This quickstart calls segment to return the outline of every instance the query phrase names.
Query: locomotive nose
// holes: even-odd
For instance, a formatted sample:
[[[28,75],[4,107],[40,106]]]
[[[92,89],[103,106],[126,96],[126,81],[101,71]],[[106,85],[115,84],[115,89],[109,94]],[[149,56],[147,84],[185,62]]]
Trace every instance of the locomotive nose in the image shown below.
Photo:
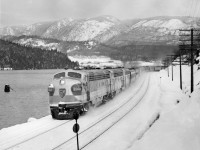
[[[69,78],[60,78],[58,79],[54,79],[52,83],[50,84],[48,88],[49,96],[49,100],[51,112],[53,118],[63,118],[61,117],[67,118],[71,118],[74,110],[79,110],[80,113],[83,108],[83,105],[81,100],[82,96],[82,85],[80,81],[78,80],[73,79]]]
[[[82,89],[81,82],[78,80],[71,79],[67,78],[62,78],[60,79],[54,79],[52,83],[49,85],[48,89],[49,95],[49,99],[50,105],[58,106],[58,103],[61,102],[66,102],[64,103],[71,102],[75,102],[79,101],[77,97],[78,95],[79,97],[82,93]]]

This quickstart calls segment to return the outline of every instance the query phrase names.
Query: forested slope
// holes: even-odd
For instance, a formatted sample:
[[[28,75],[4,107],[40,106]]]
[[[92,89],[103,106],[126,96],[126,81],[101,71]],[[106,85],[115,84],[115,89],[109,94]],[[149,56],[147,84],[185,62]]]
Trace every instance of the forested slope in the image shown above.
[[[18,44],[3,40],[0,40],[0,68],[2,68],[6,66],[9,66],[14,69],[52,69],[68,67],[73,67],[79,65],[75,62],[73,62],[68,58],[67,54],[61,53],[62,52],[57,52],[57,50],[46,50],[38,48],[29,47],[20,45]]]

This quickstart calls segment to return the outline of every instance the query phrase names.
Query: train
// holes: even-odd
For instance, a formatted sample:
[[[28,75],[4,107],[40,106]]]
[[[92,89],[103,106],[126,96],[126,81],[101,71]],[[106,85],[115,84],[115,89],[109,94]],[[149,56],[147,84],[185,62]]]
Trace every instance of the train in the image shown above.
[[[50,110],[52,118],[57,119],[73,119],[73,114],[76,113],[80,114],[84,113],[88,111],[89,107],[93,106],[97,106],[104,103],[108,100],[113,98],[116,94],[120,92],[131,84],[131,82],[135,80],[138,73],[138,69],[130,69],[118,68],[116,69],[105,69],[87,70],[83,70],[67,69],[59,72],[54,75],[51,82],[48,87],[49,98]]]

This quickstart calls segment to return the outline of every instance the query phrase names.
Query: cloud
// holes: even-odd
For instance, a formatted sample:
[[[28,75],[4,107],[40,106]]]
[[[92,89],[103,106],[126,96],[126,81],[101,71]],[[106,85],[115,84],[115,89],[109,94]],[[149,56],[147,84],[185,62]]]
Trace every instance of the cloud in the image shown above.
[[[65,13],[66,15],[78,18],[86,17],[90,17],[95,15],[102,14],[105,6],[110,2],[107,0],[74,0],[62,0],[58,2],[57,3],[56,7],[52,8],[55,10],[56,9],[61,15],[61,13]]]

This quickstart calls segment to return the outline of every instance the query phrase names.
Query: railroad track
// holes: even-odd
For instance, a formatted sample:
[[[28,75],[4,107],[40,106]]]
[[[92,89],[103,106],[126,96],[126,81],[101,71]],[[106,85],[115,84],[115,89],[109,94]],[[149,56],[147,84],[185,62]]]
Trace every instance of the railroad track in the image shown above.
[[[41,136],[41,135],[51,131],[61,126],[65,125],[73,120],[68,120],[66,121],[65,121],[56,125],[55,126],[50,128],[50,129],[43,131],[45,132],[39,132],[41,133],[31,136],[31,137],[20,142],[17,142],[17,143],[5,148],[5,150],[12,149],[15,147],[16,147],[31,140],[33,140],[33,139],[38,137]],[[28,133],[23,133],[26,135],[21,134],[18,136],[13,137],[13,139],[12,138],[7,140],[12,141],[15,137],[15,139],[23,138],[23,136],[27,136],[27,134],[31,134],[35,132],[38,132],[36,131],[41,129],[34,129],[36,130],[32,130]],[[1,143],[1,145],[2,147],[4,143]]]
[[[127,107],[130,103],[132,98],[136,97],[135,95],[130,97],[128,97],[130,98],[120,105],[118,105],[108,113],[104,115],[99,118],[95,122],[91,123],[88,127],[84,129],[79,133],[80,138],[80,142],[84,137],[84,136],[88,136],[92,137],[90,141],[87,141],[83,143],[81,141],[81,147],[79,148],[84,149],[88,145],[94,141],[118,122],[125,116],[135,107],[137,106],[142,99],[142,98],[136,102],[134,107],[133,108],[129,108],[129,111],[125,113],[122,113],[118,111],[123,109],[120,108],[125,107]],[[32,140],[36,139],[41,136],[48,133],[52,132],[62,126],[68,126],[68,122],[69,124],[73,120],[68,120],[66,121],[61,123],[45,131],[30,137],[30,138],[24,140],[15,144],[11,144],[13,145],[5,148],[6,149],[13,149],[22,147],[23,150],[23,145],[27,143]],[[67,148],[68,146],[70,150],[72,149],[76,149],[76,136],[74,136],[72,137],[58,145],[54,146],[50,149],[61,149],[67,145]],[[111,118],[109,117],[118,112],[120,116],[120,119],[118,116],[117,119],[112,120],[112,123],[107,125],[106,124],[106,128],[101,128],[102,121],[103,122],[107,122],[104,120]],[[135,93],[138,93],[143,90],[142,89],[144,85],[145,84],[149,83],[149,76],[148,79],[145,79],[136,91]],[[96,131],[97,128],[102,131],[97,134],[90,135],[92,133]],[[147,90],[148,85],[145,86],[147,86],[145,91],[142,91],[145,93]],[[148,80],[148,82],[144,82],[147,80]],[[92,132],[91,131],[91,130],[95,130]],[[13,138],[17,138],[19,137],[15,137]]]
[[[116,108],[109,113],[105,115],[100,118],[95,122],[88,127],[84,129],[79,133],[80,145],[80,149],[84,149],[85,148],[90,144],[97,139],[102,135],[116,124],[128,114],[141,102],[147,91],[149,86],[150,79],[149,75],[148,78],[145,80],[143,82],[140,87],[140,88],[137,89],[136,93],[140,93],[140,94],[134,95],[131,97],[121,105]],[[73,137],[62,143],[53,148],[53,150],[55,150],[60,149],[58,150],[65,149],[71,149],[69,150],[77,149],[76,140],[76,136],[73,136]],[[134,101],[132,100],[133,98],[137,100]],[[85,139],[91,139],[89,140],[83,140]],[[144,89],[144,84],[146,84],[145,87]],[[140,96],[141,92],[142,94],[142,96]]]

